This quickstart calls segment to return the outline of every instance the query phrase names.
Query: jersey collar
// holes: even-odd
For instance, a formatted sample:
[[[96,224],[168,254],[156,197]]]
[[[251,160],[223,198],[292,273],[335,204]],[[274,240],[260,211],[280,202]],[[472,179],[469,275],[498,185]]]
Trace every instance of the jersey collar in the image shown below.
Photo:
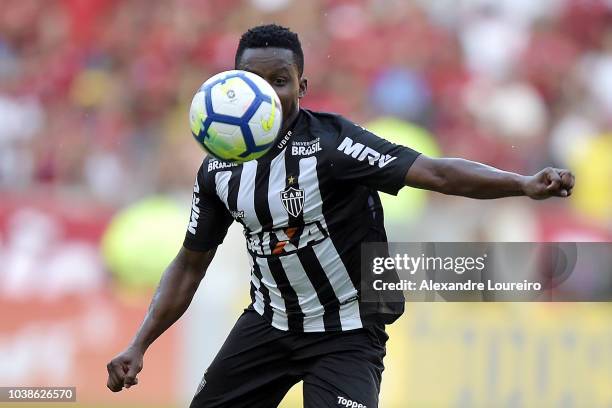
[[[282,137],[279,136],[275,142],[274,146],[270,150],[268,153],[258,160],[264,159],[269,160],[273,159],[275,157],[286,148],[293,135],[300,126],[304,119],[305,114],[301,108],[300,108],[296,117],[291,124],[288,129]]]

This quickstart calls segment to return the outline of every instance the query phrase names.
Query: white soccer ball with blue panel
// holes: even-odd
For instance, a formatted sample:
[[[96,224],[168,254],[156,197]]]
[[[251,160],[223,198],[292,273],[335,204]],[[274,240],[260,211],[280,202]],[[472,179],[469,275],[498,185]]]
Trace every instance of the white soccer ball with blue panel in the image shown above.
[[[193,136],[208,152],[220,160],[240,163],[256,159],[264,155],[272,146],[280,131],[282,119],[282,108],[278,97],[271,85],[258,75],[246,71],[233,70],[220,73],[207,80],[198,90],[193,98],[190,110],[190,125]]]

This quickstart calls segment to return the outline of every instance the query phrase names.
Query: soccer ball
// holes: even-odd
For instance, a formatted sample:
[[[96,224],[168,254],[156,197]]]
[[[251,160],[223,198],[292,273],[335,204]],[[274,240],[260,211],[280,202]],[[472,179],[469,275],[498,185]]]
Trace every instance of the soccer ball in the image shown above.
[[[240,70],[232,70],[220,73],[207,80],[198,90],[193,98],[190,110],[190,125],[193,136],[208,152],[220,160],[240,163],[260,158],[271,148],[280,130],[282,118],[282,110],[279,98],[271,85],[258,75]]]

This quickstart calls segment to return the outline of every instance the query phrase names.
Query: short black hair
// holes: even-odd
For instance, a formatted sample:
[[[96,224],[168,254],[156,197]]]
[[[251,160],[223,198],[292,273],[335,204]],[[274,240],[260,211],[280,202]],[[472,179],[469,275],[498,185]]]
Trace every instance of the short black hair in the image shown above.
[[[274,24],[267,24],[258,26],[251,28],[242,35],[239,42],[235,57],[235,66],[237,67],[244,51],[249,48],[262,48],[273,47],[291,50],[294,55],[294,61],[297,66],[300,77],[302,76],[304,69],[304,57],[300,41],[297,34],[285,27]]]

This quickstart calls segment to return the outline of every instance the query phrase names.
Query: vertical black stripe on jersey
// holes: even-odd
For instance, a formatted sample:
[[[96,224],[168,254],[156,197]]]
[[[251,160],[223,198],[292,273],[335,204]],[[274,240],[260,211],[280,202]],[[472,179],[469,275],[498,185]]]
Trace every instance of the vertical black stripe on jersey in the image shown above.
[[[360,295],[361,291],[360,272],[361,265],[360,244],[355,245],[357,249],[353,248],[356,253],[348,250],[350,246],[354,246],[355,242],[349,242],[350,237],[339,237],[340,233],[344,232],[342,226],[329,222],[326,217],[327,227],[331,241],[340,257],[340,259],[345,267],[353,285]],[[325,218],[329,212],[329,208],[333,202],[331,196],[337,192],[324,188],[323,184],[319,182],[319,188],[322,204],[322,213]],[[320,177],[328,173],[329,169],[322,166],[320,162],[317,162],[317,175]],[[365,223],[371,226],[371,214],[366,214],[369,217],[353,221],[361,224]],[[355,189],[364,189],[363,194],[368,194],[364,187],[355,186]],[[360,314],[363,321],[364,313],[360,306]]]
[[[290,242],[297,248],[299,244],[299,240],[303,232],[304,227],[303,214],[303,199],[302,202],[302,207],[299,212],[295,210],[299,208],[294,200],[287,200],[281,204],[288,207],[291,211],[287,211],[288,219],[288,228],[297,228],[291,237],[287,236]],[[291,149],[287,148],[285,151],[285,169],[286,173],[285,182],[285,190],[291,187],[296,189],[300,189],[299,182],[299,159],[292,159],[291,154],[290,155]],[[291,214],[298,212],[297,217]]]
[[[240,180],[242,172],[243,166],[239,166],[234,168],[230,177],[228,184],[228,192],[227,201],[228,207],[230,211],[236,213],[237,211],[237,205],[238,195],[240,184]],[[244,226],[244,220],[239,217],[235,217],[236,220]]]
[[[271,274],[281,292],[281,296],[285,303],[285,307],[288,317],[288,329],[294,331],[303,331],[303,321],[304,315],[301,310],[296,292],[291,286],[282,266],[279,259],[275,257],[268,257],[267,260]],[[270,209],[268,200],[268,196],[270,172],[270,162],[258,161],[256,170],[254,194],[254,206],[256,215],[263,231],[270,230],[273,225],[273,220]]]
[[[228,192],[227,203],[230,211],[237,211],[238,192],[240,187],[240,183],[243,166],[238,166],[233,170],[228,183]],[[268,289],[265,285],[261,284],[260,289],[263,297],[264,309],[264,316],[272,320],[273,312],[269,302],[271,302]],[[257,264],[255,259],[253,257],[253,272],[260,282],[262,281],[262,275]],[[251,281],[251,288],[250,293],[253,304],[255,303],[255,292],[256,288]],[[244,220],[239,217],[235,218],[246,228],[244,224]]]
[[[254,186],[254,207],[256,215],[263,231],[267,231],[271,230],[273,223],[268,201],[268,196],[270,172],[270,162],[257,161],[257,165]]]
[[[319,301],[324,308],[324,316],[323,314],[324,327],[326,331],[332,331],[341,330],[342,326],[339,311],[340,306],[339,301],[334,292],[333,288],[312,247],[307,247],[298,252],[298,257],[308,277],[316,291]]]
[[[287,148],[285,152],[285,168],[286,172],[285,183],[285,189],[292,187],[296,189],[300,189],[299,182],[299,158],[292,158],[291,153],[291,149]],[[304,201],[302,199],[302,207],[299,212],[297,217],[292,215],[288,210],[288,227],[303,226],[304,223],[303,216],[303,205]],[[294,210],[298,208],[294,200],[290,200],[286,205],[294,209]],[[300,236],[302,231],[298,231],[300,234],[295,234]]]
[[[199,185],[200,191],[205,191],[210,194],[216,195],[216,177],[212,174],[205,171],[211,158],[211,156],[209,155],[205,157],[200,170],[203,176],[202,181]],[[207,185],[210,187],[206,190]]]
[[[319,301],[324,308],[324,313],[323,318],[325,330],[338,330],[342,328],[341,324],[339,310],[339,300],[336,296],[332,286],[312,247],[307,247],[297,252],[298,258],[301,264],[317,294]],[[299,179],[300,172],[299,159],[291,157],[291,149],[287,148],[285,158],[285,162],[287,177],[285,181],[286,188],[293,187],[300,190]],[[289,227],[296,226],[300,226],[299,229],[289,241],[297,248],[299,245],[299,241],[304,229],[303,211],[303,207],[296,218],[289,213]],[[293,183],[288,182],[290,177],[294,178]]]
[[[279,257],[268,257],[267,260],[271,274],[274,278],[281,293],[282,297],[285,302],[285,308],[288,319],[288,329],[291,331],[304,331],[304,315],[299,304],[298,296],[289,281],[287,277]]]

